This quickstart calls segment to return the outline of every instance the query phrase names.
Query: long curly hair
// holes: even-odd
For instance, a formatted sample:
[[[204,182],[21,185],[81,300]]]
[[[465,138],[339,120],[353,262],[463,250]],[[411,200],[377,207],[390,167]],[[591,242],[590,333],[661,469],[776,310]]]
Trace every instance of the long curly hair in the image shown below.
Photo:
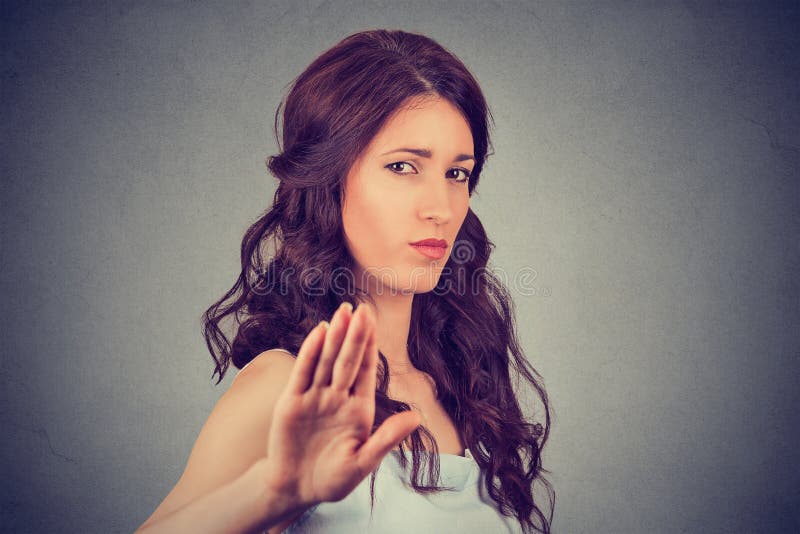
[[[220,382],[231,363],[240,369],[264,350],[280,346],[296,354],[309,331],[320,321],[328,319],[345,299],[355,305],[371,298],[357,288],[350,274],[356,264],[345,243],[341,214],[345,177],[354,162],[393,113],[415,97],[436,96],[450,101],[466,117],[473,136],[475,164],[467,187],[471,197],[490,149],[489,126],[493,120],[477,81],[459,59],[429,37],[397,30],[380,29],[351,34],[316,59],[295,80],[275,114],[274,131],[281,152],[268,158],[268,169],[279,181],[272,205],[246,232],[241,245],[241,272],[234,286],[203,315],[203,332]],[[438,399],[453,421],[482,472],[482,484],[503,515],[516,517],[524,531],[550,532],[555,494],[542,473],[541,454],[550,430],[550,409],[540,375],[530,366],[517,341],[513,302],[505,285],[486,266],[494,246],[477,216],[469,209],[435,289],[413,296],[408,348],[412,364],[435,380]],[[423,425],[410,435],[413,489],[423,493],[447,490],[439,485],[439,464],[435,439]],[[388,398],[389,370],[385,356],[380,352],[374,430],[390,415],[409,409],[408,404]],[[540,403],[543,422],[526,422],[511,381],[511,369],[531,386]],[[547,507],[533,498],[539,484],[545,489]],[[230,321],[230,339],[224,332],[224,321]],[[434,453],[425,454],[423,435]],[[427,465],[427,485],[422,478],[421,466]],[[375,472],[370,480],[373,499]],[[282,108],[282,137],[278,134]],[[405,454],[399,458],[406,469]]]

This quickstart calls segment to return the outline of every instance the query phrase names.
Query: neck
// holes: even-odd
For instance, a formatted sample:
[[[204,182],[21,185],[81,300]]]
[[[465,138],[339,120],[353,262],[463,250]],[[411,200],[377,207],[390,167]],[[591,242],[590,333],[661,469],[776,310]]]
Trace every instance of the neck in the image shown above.
[[[370,295],[374,302],[373,309],[376,313],[377,322],[376,326],[377,342],[379,349],[387,359],[390,375],[402,375],[416,370],[411,362],[407,344],[411,318],[411,311],[414,295],[413,293],[407,293],[393,292],[385,287],[380,291],[370,291]],[[361,304],[372,306],[372,302],[367,301]]]

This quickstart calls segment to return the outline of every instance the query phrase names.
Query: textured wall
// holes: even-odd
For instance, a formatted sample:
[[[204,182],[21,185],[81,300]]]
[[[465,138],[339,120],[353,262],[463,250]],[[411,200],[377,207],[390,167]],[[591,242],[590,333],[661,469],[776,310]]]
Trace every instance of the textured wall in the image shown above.
[[[497,246],[493,264],[506,272],[512,287],[526,275],[528,291],[514,288],[522,345],[546,382],[556,417],[544,460],[557,492],[555,532],[779,532],[800,530],[798,411],[800,135],[798,4],[693,2],[460,2],[437,6],[383,2],[171,2],[62,3],[2,2],[0,127],[2,191],[2,474],[0,529],[10,532],[130,532],[148,516],[178,479],[200,426],[232,378],[212,386],[210,359],[200,334],[199,315],[231,285],[237,273],[238,244],[246,227],[267,207],[275,186],[262,161],[275,151],[271,119],[286,86],[316,55],[353,31],[374,27],[397,27],[430,35],[460,56],[479,78],[495,116],[494,151],[472,204]]]

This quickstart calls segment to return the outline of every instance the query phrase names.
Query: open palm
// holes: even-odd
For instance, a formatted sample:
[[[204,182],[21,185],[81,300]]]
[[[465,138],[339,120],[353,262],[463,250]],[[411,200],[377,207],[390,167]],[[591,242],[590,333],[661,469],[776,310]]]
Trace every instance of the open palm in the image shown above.
[[[318,325],[306,337],[299,351],[287,385],[276,403],[267,446],[268,462],[273,483],[283,492],[289,492],[305,504],[342,500],[380,463],[384,456],[421,423],[418,414],[409,411],[391,416],[371,435],[374,420],[376,376],[378,356],[374,313],[363,304],[354,312],[345,304],[336,311],[329,327]]]

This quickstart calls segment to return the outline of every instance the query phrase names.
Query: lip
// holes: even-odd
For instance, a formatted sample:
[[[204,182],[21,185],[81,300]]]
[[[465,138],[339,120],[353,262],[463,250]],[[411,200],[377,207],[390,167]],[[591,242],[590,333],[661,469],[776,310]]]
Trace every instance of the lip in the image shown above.
[[[414,245],[410,245],[423,255],[429,258],[434,259],[441,259],[445,254],[447,248],[435,246],[426,246]]]
[[[445,240],[436,238],[430,238],[411,243],[409,243],[413,246],[420,246],[437,247],[446,248],[448,243]]]
[[[431,259],[441,259],[445,255],[447,247],[447,242],[443,240],[434,238],[430,238],[413,243],[409,244],[423,255]]]

